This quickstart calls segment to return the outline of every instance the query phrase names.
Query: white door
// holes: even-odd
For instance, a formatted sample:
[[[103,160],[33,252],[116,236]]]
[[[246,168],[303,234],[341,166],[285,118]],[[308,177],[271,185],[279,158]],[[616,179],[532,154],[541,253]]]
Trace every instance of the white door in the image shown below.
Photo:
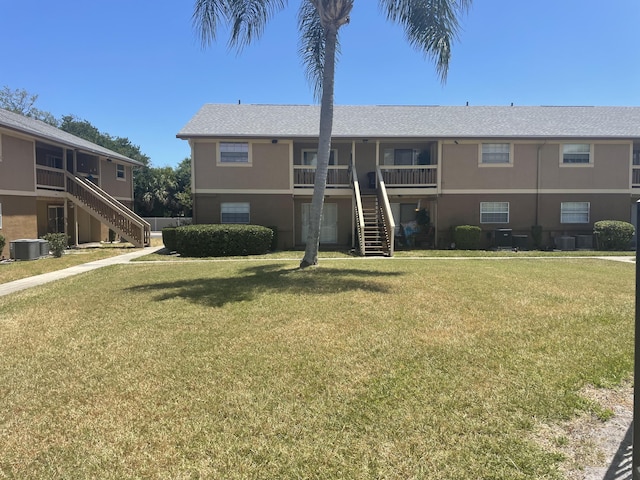
[[[337,236],[338,232],[337,221],[337,204],[331,203],[325,203],[323,207],[323,212],[320,235],[320,243],[323,244],[337,243]],[[302,204],[302,242],[306,244],[309,228],[309,221],[311,209],[311,203]]]

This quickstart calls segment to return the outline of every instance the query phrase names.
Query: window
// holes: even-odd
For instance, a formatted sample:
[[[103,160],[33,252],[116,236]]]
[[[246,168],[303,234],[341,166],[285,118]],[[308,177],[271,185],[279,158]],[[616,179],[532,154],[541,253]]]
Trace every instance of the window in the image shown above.
[[[47,154],[45,157],[43,165],[51,168],[62,169],[63,169],[63,161],[61,157],[55,155]]]
[[[562,147],[562,164],[569,165],[582,164],[582,165],[591,163],[591,144],[564,144]]]
[[[221,223],[226,224],[250,224],[250,204],[246,201],[241,203],[221,203]]]
[[[125,166],[120,164],[116,164],[116,178],[119,180],[126,180],[125,170]]]
[[[483,143],[481,147],[481,164],[511,164],[511,145],[508,143]]]
[[[219,145],[219,163],[236,164],[249,164],[249,144],[246,142],[221,142]]]
[[[634,147],[633,154],[633,165],[636,166],[640,166],[640,149]]]
[[[0,202],[0,229],[2,229],[2,205]]]
[[[302,150],[302,164],[310,166],[317,166],[317,150]],[[330,152],[329,165],[336,165],[337,154],[337,150],[333,149]]]
[[[384,165],[418,165],[418,151],[414,149],[405,149],[407,148],[397,149],[390,148],[388,149],[384,149],[383,155],[383,159]]]
[[[47,233],[64,233],[65,229],[64,218],[64,206],[48,205],[48,224]]]
[[[480,223],[509,223],[509,202],[481,202],[480,207]]]
[[[590,202],[561,202],[561,223],[589,223],[590,209]]]

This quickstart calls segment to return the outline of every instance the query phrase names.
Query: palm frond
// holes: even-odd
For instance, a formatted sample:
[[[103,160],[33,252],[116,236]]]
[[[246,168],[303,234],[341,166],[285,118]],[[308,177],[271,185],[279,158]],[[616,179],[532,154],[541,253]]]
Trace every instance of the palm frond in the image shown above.
[[[241,49],[262,35],[265,25],[272,17],[276,13],[285,8],[287,4],[287,0],[226,0],[228,7],[228,17],[231,23],[231,35],[229,45]]]
[[[434,61],[436,65],[436,70],[442,82],[446,80],[451,53],[451,45],[456,38],[460,28],[459,19],[469,8],[472,0],[380,0],[380,5],[389,20],[399,24],[403,27],[409,43]]]
[[[285,8],[288,0],[195,0],[192,22],[200,37],[203,47],[209,46],[216,38],[219,22],[228,23],[231,27],[229,45],[240,50],[245,46],[261,36],[267,23],[275,13]]]
[[[298,28],[300,33],[299,50],[307,79],[313,89],[315,100],[321,99],[323,74],[325,58],[325,46],[326,36],[322,18],[317,6],[321,2],[330,3],[334,0],[303,0],[298,13]],[[340,8],[336,9],[325,21],[329,21],[336,29],[348,22],[348,17],[354,0],[342,0]],[[341,52],[339,37],[337,33],[336,44],[336,61],[338,60]]]
[[[307,79],[313,89],[315,98],[319,99],[321,94],[324,63],[325,43],[325,32],[320,20],[319,14],[315,6],[309,1],[303,1],[300,7],[298,15],[298,26],[300,34],[299,51],[304,66]]]
[[[199,35],[203,47],[209,46],[216,38],[218,22],[222,19],[226,17],[226,0],[195,0],[194,9],[192,16],[192,25]]]

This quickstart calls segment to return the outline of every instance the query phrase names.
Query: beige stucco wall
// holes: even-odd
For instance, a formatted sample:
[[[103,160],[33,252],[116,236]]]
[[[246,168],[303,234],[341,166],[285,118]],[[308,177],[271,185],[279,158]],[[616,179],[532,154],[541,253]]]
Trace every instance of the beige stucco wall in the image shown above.
[[[561,194],[542,194],[538,196],[534,194],[484,194],[444,195],[437,200],[437,223],[440,246],[446,247],[448,240],[450,227],[460,225],[476,225],[482,227],[484,246],[489,246],[489,234],[497,229],[511,229],[513,234],[522,234],[531,236],[531,226],[536,224],[536,204],[538,208],[537,223],[543,227],[544,236],[548,238],[560,235],[590,234],[593,230],[593,223],[602,220],[620,220],[629,222],[631,217],[631,207],[628,194],[576,194],[565,193]],[[590,214],[589,223],[560,223],[561,202],[590,202]],[[509,202],[509,223],[480,223],[480,202]]]
[[[125,165],[125,180],[118,179],[116,173],[116,162],[110,162],[103,160],[101,163],[101,171],[100,176],[101,188],[103,189],[113,196],[119,199],[123,198],[132,199],[132,169],[129,165]]]
[[[581,188],[604,189],[628,189],[630,184],[629,173],[631,158],[631,150],[630,143],[611,143],[605,142],[593,144],[593,165],[560,166],[560,162],[562,145],[558,143],[552,143],[543,146],[541,152],[541,180],[540,187],[547,189],[564,189]],[[576,141],[575,143],[585,143]]]
[[[229,165],[216,165],[217,142],[195,142],[193,149],[194,155],[195,189],[227,189],[284,190],[290,189],[290,163],[289,156],[290,145],[285,142],[275,143],[251,142],[251,164]]]
[[[1,134],[0,143],[2,150],[2,161],[0,161],[0,190],[25,191],[31,192],[35,191],[34,154],[34,142],[22,139],[5,134]]]
[[[2,206],[2,228],[0,228],[0,234],[5,238],[6,244],[5,248],[0,254],[9,257],[9,243],[15,240],[25,238],[37,238],[38,235],[36,201],[36,197],[12,196],[4,196],[0,195],[0,203]]]
[[[193,221],[196,224],[219,224],[221,219],[220,204],[224,202],[248,202],[250,206],[250,224],[261,225],[271,227],[275,226],[278,230],[279,249],[293,248],[293,201],[290,195],[255,195],[249,194],[245,195],[227,194],[222,195],[214,194],[195,194],[196,211]]]
[[[442,147],[442,160],[439,165],[442,170],[442,179],[441,188],[446,189],[473,189],[530,189],[536,187],[537,175],[537,144],[522,144],[514,143],[513,148],[513,165],[479,165],[480,148],[481,142],[477,143],[445,143]]]

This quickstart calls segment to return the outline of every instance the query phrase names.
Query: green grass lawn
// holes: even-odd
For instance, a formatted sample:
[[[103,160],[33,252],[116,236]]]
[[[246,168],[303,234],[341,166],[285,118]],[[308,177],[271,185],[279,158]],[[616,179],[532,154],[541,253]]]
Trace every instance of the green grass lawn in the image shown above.
[[[561,454],[544,449],[533,439],[538,426],[564,420],[584,411],[599,413],[599,407],[577,394],[583,385],[609,386],[629,377],[633,366],[634,265],[593,259],[427,261],[397,258],[393,261],[323,260],[318,268],[297,271],[297,261],[146,263],[109,267],[0,298],[0,477],[11,478],[190,478],[509,479],[557,479]]]
[[[6,263],[0,263],[0,284],[17,280],[28,277],[47,273],[82,264],[134,251],[129,248],[92,248],[76,250],[70,253],[65,253],[61,258],[48,257],[35,260],[25,261],[18,261]]]

